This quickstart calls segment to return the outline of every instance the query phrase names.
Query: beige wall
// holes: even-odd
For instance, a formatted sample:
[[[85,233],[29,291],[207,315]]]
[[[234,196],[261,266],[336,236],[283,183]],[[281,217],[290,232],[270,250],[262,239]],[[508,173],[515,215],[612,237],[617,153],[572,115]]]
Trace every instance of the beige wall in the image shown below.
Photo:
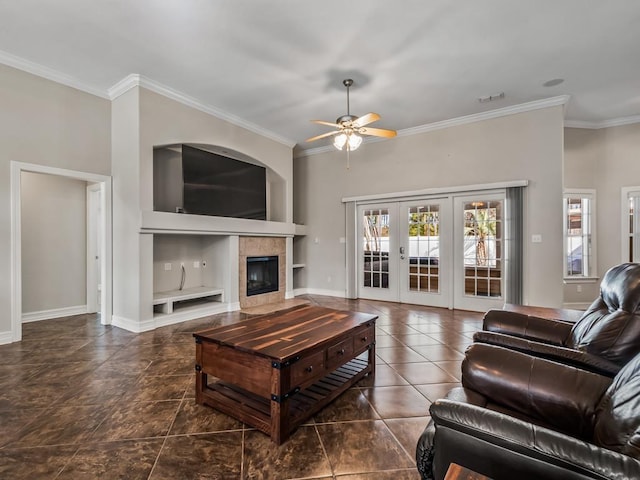
[[[308,225],[308,234],[304,242],[304,249],[294,261],[306,263],[305,274],[308,289],[345,292],[345,245],[340,243],[340,238],[345,236],[345,209],[340,200],[344,197],[407,191],[437,187],[459,186],[527,179],[530,183],[526,190],[525,238],[529,239],[532,233],[543,233],[543,244],[525,243],[525,298],[530,304],[559,306],[562,302],[562,231],[561,198],[562,191],[563,117],[562,106],[538,110],[365,145],[351,155],[351,170],[346,170],[346,156],[344,152],[332,152],[295,159],[295,221]]]
[[[275,171],[285,182],[286,211],[285,215],[287,223],[292,221],[292,185],[293,173],[291,148],[272,140],[146,89],[136,87],[114,100],[113,106],[114,248],[114,319],[129,328],[148,328],[153,317],[152,298],[154,289],[153,254],[153,234],[141,233],[140,212],[153,210],[153,146],[183,143],[206,144],[226,147],[254,158]]]
[[[565,134],[565,188],[588,188],[596,190],[596,232],[598,273],[600,277],[610,268],[623,260],[621,250],[622,220],[621,187],[640,186],[640,124],[594,130],[567,128]],[[576,292],[576,285],[565,285],[565,302],[589,302],[597,295],[599,282],[584,285],[582,294]]]
[[[600,201],[597,189],[597,175],[598,165],[604,156],[604,144],[605,130],[565,128],[565,148],[564,187],[570,189],[583,189],[596,190],[596,203],[598,206]],[[566,305],[578,308],[590,303],[599,293],[599,280],[593,280],[576,283],[566,283],[563,288],[563,298]],[[596,226],[599,221],[599,214],[596,213]]]
[[[345,246],[339,242],[345,235],[345,215],[342,197],[523,179],[528,180],[525,234],[544,233],[543,244],[526,243],[525,286],[528,303],[555,305],[561,304],[562,246],[560,197],[563,185],[572,188],[596,188],[598,204],[598,264],[600,273],[620,262],[620,187],[640,185],[640,164],[637,153],[640,142],[640,124],[593,131],[566,129],[564,172],[562,107],[556,107],[365,145],[352,154],[351,170],[345,170],[345,153],[332,152],[291,161],[291,148],[139,87],[131,90],[112,102],[0,64],[0,195],[4,200],[0,209],[0,334],[10,331],[10,161],[17,161],[105,175],[114,174],[114,314],[140,319],[152,315],[148,300],[153,288],[152,235],[139,233],[140,211],[152,209],[152,146],[183,142],[223,145],[256,158],[274,169],[286,182],[286,220],[308,224],[308,236],[295,244],[296,261],[308,265],[298,275],[301,285],[314,289],[342,292],[345,288]],[[295,163],[295,220],[292,213],[294,166]]]
[[[152,307],[149,306],[143,311],[139,301],[141,286],[140,259],[141,245],[147,236],[139,235],[140,219],[140,190],[139,179],[140,175],[139,116],[139,89],[131,89],[112,102],[112,139],[113,215],[113,317],[138,318],[143,315],[152,316]],[[146,241],[147,249],[152,249],[152,242]]]
[[[601,274],[611,267],[622,262],[621,243],[622,228],[621,211],[621,187],[640,187],[640,124],[629,125],[605,129],[604,156],[600,161],[596,172],[598,203],[598,223],[597,227],[598,241],[598,263]]]
[[[11,331],[10,298],[11,293],[10,246],[10,161],[17,161],[105,175],[110,175],[110,102],[106,100],[6,66],[0,65],[0,151],[0,334]]]
[[[86,182],[58,176],[25,172],[21,173],[22,290],[22,314],[72,307],[86,306],[86,249],[87,241],[86,228]]]

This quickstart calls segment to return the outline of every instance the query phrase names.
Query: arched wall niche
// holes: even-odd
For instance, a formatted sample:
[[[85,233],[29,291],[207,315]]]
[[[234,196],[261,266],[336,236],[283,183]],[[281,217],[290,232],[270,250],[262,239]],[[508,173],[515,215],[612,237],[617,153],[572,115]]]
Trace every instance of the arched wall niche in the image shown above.
[[[176,206],[181,204],[182,187],[179,181],[182,174],[181,168],[182,150],[183,145],[191,147],[251,164],[266,168],[267,220],[277,222],[286,222],[286,180],[269,165],[242,152],[220,145],[184,142],[166,145],[158,145],[153,147],[154,169],[153,167],[154,211],[175,212]]]

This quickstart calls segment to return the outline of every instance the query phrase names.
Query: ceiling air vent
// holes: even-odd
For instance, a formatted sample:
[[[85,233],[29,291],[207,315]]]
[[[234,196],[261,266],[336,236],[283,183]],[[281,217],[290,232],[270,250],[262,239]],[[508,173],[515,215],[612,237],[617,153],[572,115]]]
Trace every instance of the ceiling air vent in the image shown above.
[[[485,103],[502,99],[506,98],[505,97],[505,93],[503,92],[499,92],[501,93],[498,93],[482,97],[479,97],[478,100],[481,103]]]

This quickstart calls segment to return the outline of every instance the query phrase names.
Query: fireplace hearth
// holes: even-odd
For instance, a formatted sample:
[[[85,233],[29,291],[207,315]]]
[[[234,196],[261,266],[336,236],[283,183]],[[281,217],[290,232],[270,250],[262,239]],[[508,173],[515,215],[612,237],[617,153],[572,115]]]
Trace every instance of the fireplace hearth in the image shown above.
[[[246,286],[246,293],[247,297],[272,292],[277,292],[279,288],[279,272],[278,255],[273,256],[265,256],[247,257],[246,262],[247,281]]]

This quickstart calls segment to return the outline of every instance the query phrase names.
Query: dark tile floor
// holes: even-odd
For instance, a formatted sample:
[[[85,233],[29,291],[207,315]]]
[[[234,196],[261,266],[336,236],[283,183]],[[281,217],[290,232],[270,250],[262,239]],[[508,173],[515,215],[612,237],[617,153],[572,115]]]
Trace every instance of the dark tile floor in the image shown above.
[[[0,478],[5,479],[243,479],[361,479],[388,480],[419,479],[413,458],[417,439],[428,422],[428,405],[458,384],[462,353],[481,324],[481,314],[392,303],[310,296],[311,303],[334,308],[356,310],[377,314],[377,370],[375,379],[364,379],[298,429],[287,442],[278,448],[262,433],[208,407],[194,404],[194,331],[240,320],[238,312],[214,316],[138,334],[99,324],[94,315],[84,315],[24,324],[22,342],[0,346]]]

